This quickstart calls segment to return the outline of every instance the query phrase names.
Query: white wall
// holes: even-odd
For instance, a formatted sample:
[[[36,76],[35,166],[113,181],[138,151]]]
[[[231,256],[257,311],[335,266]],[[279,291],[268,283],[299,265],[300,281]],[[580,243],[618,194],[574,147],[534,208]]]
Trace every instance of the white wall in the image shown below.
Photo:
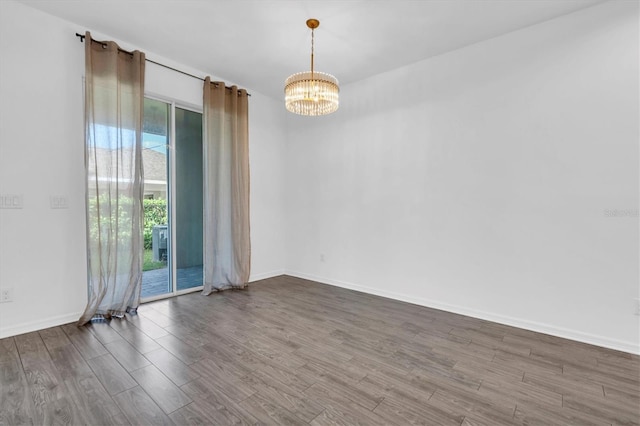
[[[639,353],[640,317],[634,315],[634,298],[639,298],[639,131],[638,2],[610,2],[342,87],[340,111],[322,118],[288,117],[287,154],[287,272],[302,277],[623,350]],[[630,209],[632,217],[607,217],[605,210]]]
[[[13,302],[0,304],[0,338],[77,320],[86,303],[86,277],[82,76],[84,72],[84,47],[74,35],[87,29],[59,19],[14,2],[2,0],[0,8],[0,194],[23,194],[24,208],[19,210],[0,210],[0,287],[13,287]],[[252,280],[282,274],[284,266],[283,219],[284,192],[284,113],[281,104],[250,89],[250,133],[252,253]],[[185,105],[202,106],[202,82],[148,63],[146,77],[146,91],[151,94],[174,99]],[[59,210],[49,209],[50,195],[62,195],[68,198],[70,208]],[[192,70],[146,51],[148,58],[203,76],[205,72]],[[119,41],[127,49],[136,48]]]
[[[633,299],[638,297],[638,217],[607,217],[604,210],[638,210],[638,6],[636,2],[611,2],[343,87],[341,108],[335,115],[311,119],[284,114],[281,103],[254,92],[250,102],[252,197],[252,279],[258,279],[283,272],[431,306],[638,353],[639,317],[633,315]],[[0,287],[13,286],[15,302],[0,304],[0,337],[76,320],[86,301],[82,103],[83,48],[73,33],[86,29],[8,0],[0,3],[0,194],[23,194],[23,210],[0,210]],[[200,105],[200,82],[148,65],[147,92]],[[50,210],[49,195],[63,195],[69,198],[69,210]],[[147,52],[148,57],[204,76],[200,73]]]

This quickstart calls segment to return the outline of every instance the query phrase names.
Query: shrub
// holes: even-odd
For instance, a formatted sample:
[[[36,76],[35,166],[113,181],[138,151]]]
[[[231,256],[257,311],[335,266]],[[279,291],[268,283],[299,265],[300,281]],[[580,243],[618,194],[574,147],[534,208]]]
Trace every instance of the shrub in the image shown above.
[[[127,197],[122,196],[118,199],[113,199],[111,203],[108,202],[109,198],[105,195],[101,195],[98,199],[94,197],[89,199],[90,218],[89,223],[89,232],[93,241],[98,241],[98,219],[101,222],[102,230],[104,236],[112,235],[109,230],[116,227],[116,218],[118,218],[119,239],[124,245],[131,237],[131,233],[126,231],[131,227],[130,218],[130,213],[132,199]],[[144,219],[143,226],[144,249],[152,249],[152,230],[155,225],[165,225],[168,223],[167,210],[167,201],[160,199],[156,200],[144,199],[143,204]],[[98,216],[98,204],[101,208]]]
[[[152,249],[152,230],[155,225],[165,225],[168,223],[167,210],[167,201],[162,199],[143,199],[144,221],[144,228],[143,232],[144,238],[144,249]]]

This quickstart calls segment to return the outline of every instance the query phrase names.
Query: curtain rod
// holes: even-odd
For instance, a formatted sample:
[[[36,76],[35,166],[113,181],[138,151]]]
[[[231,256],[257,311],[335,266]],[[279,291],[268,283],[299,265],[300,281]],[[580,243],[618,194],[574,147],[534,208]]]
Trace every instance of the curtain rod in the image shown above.
[[[199,80],[201,81],[205,81],[205,79],[189,73],[158,62],[145,58],[145,62],[146,61],[171,70]],[[84,42],[86,36],[78,33],[74,34],[80,38],[80,42]],[[131,54],[131,52],[125,50],[119,47],[118,46],[118,51],[129,54]],[[95,42],[101,44],[104,46],[105,44],[99,41],[91,39]],[[231,90],[230,87],[225,86],[226,89]],[[247,92],[247,96],[251,96],[251,94]],[[212,82],[212,84],[218,84],[213,82]]]

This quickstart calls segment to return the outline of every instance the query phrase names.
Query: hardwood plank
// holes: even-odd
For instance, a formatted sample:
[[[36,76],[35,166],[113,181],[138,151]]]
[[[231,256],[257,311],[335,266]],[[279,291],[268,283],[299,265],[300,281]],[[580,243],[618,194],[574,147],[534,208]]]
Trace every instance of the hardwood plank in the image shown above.
[[[309,423],[312,425],[335,424],[344,425],[354,425],[358,424],[367,425],[382,425],[387,424],[386,420],[377,414],[343,396],[334,394],[331,388],[321,383],[316,383],[303,392],[304,394],[312,400],[316,401],[326,408],[325,410]]]
[[[495,356],[493,362],[519,369],[526,373],[553,374],[563,374],[563,366],[555,362],[542,359],[536,359],[526,356],[499,351]]]
[[[568,425],[591,426],[598,426],[611,425],[611,422],[565,407],[546,407],[543,411],[539,406],[524,404],[518,404],[514,416],[514,420],[523,424],[550,425]]]
[[[389,358],[378,358],[367,355],[359,354],[354,354],[352,358],[348,363],[359,369],[364,374],[377,373],[394,376],[404,376],[412,370],[395,365],[393,362],[389,362]]]
[[[60,346],[50,350],[51,358],[60,374],[63,379],[74,377],[83,378],[94,376],[93,372],[87,362],[73,345],[70,344],[65,346]]]
[[[134,346],[124,339],[120,339],[104,345],[105,347],[122,366],[126,370],[130,372],[150,365],[149,360],[136,350]]]
[[[319,404],[303,396],[296,390],[274,379],[267,375],[260,372],[255,372],[243,380],[258,393],[277,404],[305,422],[309,422],[322,412],[324,408]]]
[[[414,382],[412,375],[398,375],[384,374],[377,372],[371,372],[362,380],[357,384],[361,388],[367,389],[371,394],[386,398],[392,397],[399,401],[408,402],[413,402],[419,405],[427,402],[438,388],[434,385],[429,388],[428,384]]]
[[[199,399],[171,413],[168,417],[177,425],[202,425],[215,424],[226,425],[251,424],[251,422],[244,421],[222,406],[213,404],[206,399]]]
[[[19,361],[19,356],[14,337],[8,337],[0,339],[0,363],[8,362],[13,363]]]
[[[172,316],[171,314],[176,312],[175,306],[175,305],[180,303],[174,298],[169,298],[146,303],[140,306],[138,310],[139,313],[141,308],[143,312],[150,310],[158,311],[168,316]],[[176,313],[181,314],[180,309]]]
[[[102,322],[90,323],[85,326],[103,345],[119,341],[123,339],[117,331],[112,328],[110,324],[114,322],[124,321],[125,319],[114,318],[107,322]]]
[[[207,358],[232,362],[241,365],[242,369],[248,372],[252,371],[266,363],[272,364],[272,359],[259,354],[234,340],[230,339],[225,336],[210,330],[205,333],[200,333],[209,339],[209,343],[202,345],[201,348],[207,354]],[[305,363],[301,361],[296,366],[300,366]]]
[[[173,426],[174,424],[170,419],[143,390],[138,386],[120,393],[114,397],[114,399],[130,423],[134,425],[169,425]]]
[[[464,389],[470,389],[477,390],[482,382],[482,380],[477,372],[466,373],[432,363],[433,364],[416,367],[412,372],[412,381],[414,385],[424,388],[428,390],[432,388],[435,383],[439,388],[447,389],[455,388]]]
[[[261,378],[266,376],[296,390],[298,392],[302,392],[316,382],[316,379],[307,375],[299,374],[298,368],[294,369],[284,368],[276,363],[264,363],[255,369],[252,374],[254,374]]]
[[[168,414],[192,402],[192,399],[188,397],[185,393],[164,375],[155,366],[151,365],[130,373],[145,391],[167,415]]]
[[[308,364],[297,370],[306,372],[314,377],[318,378],[317,384],[322,383],[327,387],[331,388],[333,394],[338,398],[356,403],[372,411],[381,401],[383,397],[363,386],[359,386],[358,383],[338,374],[334,374],[310,361]]]
[[[126,316],[127,322],[131,324],[137,328],[149,337],[155,339],[171,334],[165,330],[161,327],[152,321],[146,318],[144,318],[138,315],[133,315],[127,314]]]
[[[499,401],[508,401],[516,405],[524,403],[532,405],[537,405],[551,407],[556,406],[560,407],[563,406],[563,395],[553,391],[523,382],[509,382],[503,381],[499,383],[489,380],[483,380],[478,392],[481,396],[490,400]]]
[[[604,421],[618,425],[636,425],[640,424],[640,404],[632,404],[603,397],[598,397],[588,394],[565,394],[563,397],[563,406],[598,418]]]
[[[412,369],[421,368],[426,369],[450,371],[457,361],[453,358],[435,353],[427,348],[411,348],[403,346],[395,351],[392,356],[393,359],[400,360],[407,368]]]
[[[138,385],[129,374],[111,354],[107,354],[99,357],[92,358],[87,361],[89,365],[98,379],[102,384],[109,394],[114,395]]]
[[[220,387],[218,383],[202,377],[182,386],[181,389],[200,406],[206,407],[212,405],[217,414],[225,418],[239,418],[244,425],[246,423],[253,424],[257,423],[257,419],[250,413],[229,397],[226,392],[228,388],[224,386]]]
[[[243,381],[244,374],[237,374],[237,370],[229,370],[218,364],[213,359],[205,359],[198,362],[191,367],[202,376],[202,380],[207,380],[215,383],[217,387],[224,391],[233,401],[240,402],[256,392]]]
[[[34,332],[15,336],[14,341],[19,354],[20,360],[22,364],[25,368],[34,365],[50,361],[50,355],[45,345],[38,332]]]
[[[634,377],[614,375],[608,374],[595,369],[590,366],[582,366],[570,364],[563,365],[562,375],[569,378],[573,378],[577,380],[587,380],[603,386],[620,390],[634,394],[640,394],[640,386]]]
[[[593,369],[598,372],[612,377],[625,378],[630,384],[640,386],[640,369],[630,363],[626,365],[622,365],[605,361],[598,360]]]
[[[498,353],[504,353],[524,357],[528,357],[531,353],[531,346],[535,346],[535,342],[525,345],[513,343],[507,343],[501,340],[484,338],[472,337],[473,335],[466,333],[459,333],[457,337],[466,337],[471,339],[473,344],[495,351]],[[460,332],[457,330],[453,332]]]
[[[380,335],[365,329],[356,329],[352,330],[336,329],[330,335],[334,338],[340,338],[342,346],[363,348],[379,357],[387,357],[393,355],[396,351],[401,342],[392,340]],[[312,352],[328,356],[330,351],[324,349],[321,351],[316,349]]]
[[[500,381],[504,380],[512,382],[521,380],[525,374],[523,371],[518,368],[498,363],[487,361],[464,359],[454,365],[453,370],[471,376],[475,376],[482,380],[489,379],[495,381]]]
[[[204,327],[199,329],[194,329],[190,327],[185,327],[184,323],[175,323],[164,328],[167,331],[171,334],[179,338],[188,345],[195,347],[200,347],[206,345],[212,341],[208,327]]]
[[[584,379],[576,378],[568,376],[556,374],[547,374],[525,373],[522,380],[523,382],[561,394],[575,394],[586,393],[601,397],[605,396],[603,386],[594,382]]]
[[[0,408],[0,424],[14,425],[33,424],[34,407],[30,395],[26,379],[19,356],[18,351],[13,338],[0,339]]]
[[[74,425],[82,422],[81,417],[78,416],[74,404],[66,397],[64,396],[58,399],[45,402],[40,406],[39,414],[42,416],[37,422],[43,424],[51,424]]]
[[[623,403],[630,404],[631,407],[635,404],[640,405],[640,393],[638,392],[623,390],[607,386],[603,386],[603,391],[606,399],[611,399]]]
[[[165,336],[155,339],[156,342],[179,359],[186,364],[192,364],[204,358],[206,353],[202,349],[193,347],[187,344],[175,336],[169,334]]]
[[[541,336],[536,336],[536,344],[532,347],[532,335],[525,336],[519,335],[507,334],[502,341],[510,345],[519,345],[523,346],[528,345],[532,348],[530,355],[532,358],[541,357],[550,360],[555,360],[562,365],[568,361],[577,362],[583,365],[596,365],[596,353],[588,350],[576,351],[573,346],[565,340],[556,338],[551,339]]]
[[[71,344],[70,340],[68,338],[64,332],[61,327],[55,327],[42,330],[38,332],[46,347],[50,351],[54,349],[59,347],[64,346]]]
[[[78,424],[98,425],[103,424],[122,423],[126,424],[129,422],[121,420],[122,412],[102,385],[98,379],[94,376],[82,377],[76,375],[65,379],[64,383],[70,399],[78,409],[78,417],[83,420],[75,422]]]
[[[467,390],[454,388],[448,390],[438,389],[429,400],[429,404],[439,408],[455,416],[464,416],[465,424],[474,425],[513,425],[513,415],[516,405],[509,401],[493,401],[485,399],[475,390]]]
[[[436,353],[440,353],[448,356],[458,361],[463,361],[479,363],[480,362],[489,362],[493,360],[497,352],[497,350],[490,348],[471,342],[468,344],[464,345],[460,343],[450,342],[444,339],[434,343],[433,350]]]
[[[258,391],[252,395],[239,403],[239,405],[256,418],[260,422],[266,424],[293,425],[300,424],[302,420],[273,400],[263,397]]]
[[[385,397],[383,401],[372,411],[383,418],[390,424],[430,425],[460,425],[463,418],[463,416],[453,415],[445,411],[426,403],[419,405],[396,400],[392,397]]]
[[[78,409],[78,416],[82,423],[91,424],[99,424],[122,423],[119,417],[122,413],[104,388],[91,369],[88,363],[71,343],[64,346],[57,346],[49,350],[52,360],[64,383],[67,395]]]
[[[188,366],[165,349],[161,348],[144,355],[150,361],[166,376],[174,383],[178,386],[185,384],[200,377],[200,374],[194,369]]]
[[[175,322],[171,318],[156,310],[152,309],[147,309],[149,310],[138,311],[139,316],[151,321],[160,327],[164,328],[173,324]]]
[[[140,353],[144,354],[151,351],[159,349],[161,346],[139,329],[126,320],[111,322],[110,326],[115,330]]]
[[[136,424],[131,423],[124,414],[125,413],[120,412],[120,413],[116,415],[111,417],[105,424],[107,424],[111,426],[135,426]]]
[[[73,410],[67,397],[63,381],[53,363],[41,337],[37,332],[18,335],[14,339],[22,364],[26,381],[33,407],[32,417],[34,423],[39,424],[58,422],[67,424],[70,416],[72,416]]]
[[[270,359],[257,354],[251,350],[246,348],[242,345],[238,345],[238,352],[235,353],[223,350],[219,345],[206,345],[202,347],[207,358],[204,363],[212,362],[219,368],[238,378],[244,377],[249,374],[258,366]],[[210,350],[213,346],[216,349]]]
[[[264,357],[271,359],[278,357],[285,356],[293,351],[298,347],[292,347],[288,345],[277,344],[277,341],[261,336],[257,331],[253,330],[249,332],[245,332],[243,337],[240,342],[243,346]],[[231,333],[237,336],[241,334],[236,331],[232,331]]]
[[[27,384],[34,407],[33,422],[36,424],[49,424],[54,423],[71,424],[74,417],[74,408],[69,398],[64,384],[51,360],[43,361],[37,362],[31,362],[24,369]]]
[[[359,368],[346,362],[335,362],[330,355],[324,356],[309,350],[302,349],[294,352],[293,354],[305,361],[305,365],[298,370],[312,365],[326,372],[334,373],[347,378],[353,381],[358,381],[365,377],[366,373]],[[320,370],[318,370],[318,375],[321,375]]]
[[[61,327],[69,339],[86,360],[107,354],[108,352],[96,337],[84,327],[79,327],[75,324],[68,324]]]

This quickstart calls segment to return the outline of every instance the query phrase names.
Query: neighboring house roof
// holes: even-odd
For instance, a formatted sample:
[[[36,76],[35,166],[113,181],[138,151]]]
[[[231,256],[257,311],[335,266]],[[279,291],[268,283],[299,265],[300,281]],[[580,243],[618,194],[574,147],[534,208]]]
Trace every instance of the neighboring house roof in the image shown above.
[[[150,149],[143,149],[142,154],[144,178],[145,181],[166,182],[167,178],[167,158],[166,154]],[[110,150],[102,148],[96,148],[96,153],[95,157],[98,164],[98,170],[107,170],[113,162],[112,158],[114,153]],[[118,155],[122,160],[122,166],[126,169],[131,167],[132,153],[132,149],[123,149]],[[89,158],[90,166],[93,159]]]
[[[167,181],[167,155],[151,149],[143,149],[142,154],[143,159],[144,175],[144,180]]]

